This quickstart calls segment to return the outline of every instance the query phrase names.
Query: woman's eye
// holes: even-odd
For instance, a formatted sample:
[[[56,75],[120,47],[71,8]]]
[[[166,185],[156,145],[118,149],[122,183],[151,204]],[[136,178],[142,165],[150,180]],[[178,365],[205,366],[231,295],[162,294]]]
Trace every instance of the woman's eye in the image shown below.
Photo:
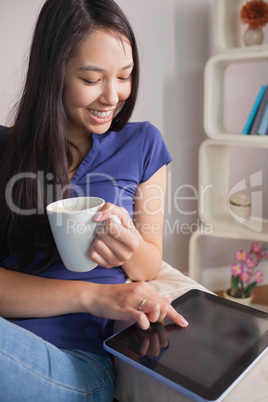
[[[85,80],[87,79],[82,79],[82,81],[86,83],[88,85],[96,85],[99,81],[100,80],[95,81]]]
[[[82,78],[82,81],[87,85],[93,86],[98,84],[99,83],[100,79],[93,81],[92,81],[85,79]],[[126,82],[130,80],[131,79],[131,75],[127,76],[129,77],[118,77],[118,80],[122,82]]]
[[[130,74],[128,77],[119,77],[119,80],[125,82],[130,80],[131,76]]]

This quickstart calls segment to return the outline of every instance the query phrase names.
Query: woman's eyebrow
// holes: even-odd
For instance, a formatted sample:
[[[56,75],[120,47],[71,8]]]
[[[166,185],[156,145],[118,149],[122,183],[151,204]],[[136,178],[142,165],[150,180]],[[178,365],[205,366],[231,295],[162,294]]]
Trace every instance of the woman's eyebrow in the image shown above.
[[[87,65],[85,66],[80,67],[79,66],[78,71],[91,71],[101,72],[105,71],[101,68],[93,65]]]
[[[135,67],[134,66],[134,62],[132,62],[130,63],[121,69],[121,71],[124,70],[131,68]]]
[[[78,68],[78,71],[87,71],[102,72],[105,70],[97,66],[91,65],[85,65],[87,66],[82,66]],[[125,69],[133,68],[134,64],[132,61],[131,63],[130,63],[122,68],[120,71],[127,70]]]

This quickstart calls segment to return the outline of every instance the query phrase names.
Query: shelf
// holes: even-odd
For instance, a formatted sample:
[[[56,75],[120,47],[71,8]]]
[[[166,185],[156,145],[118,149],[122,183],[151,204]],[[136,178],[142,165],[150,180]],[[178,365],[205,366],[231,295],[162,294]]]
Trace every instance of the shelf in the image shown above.
[[[204,253],[208,251],[204,247],[204,240],[207,238],[216,238],[224,240],[241,240],[252,241],[267,242],[268,235],[258,234],[250,232],[244,231],[231,230],[234,228],[228,226],[227,222],[225,229],[221,227],[214,226],[213,233],[209,233],[204,230],[204,227],[200,226],[198,230],[193,234],[190,239],[189,250],[189,269],[188,271],[189,277],[193,279],[199,283],[204,284],[203,270],[204,268]],[[226,278],[226,267],[220,268],[215,266],[215,270],[219,269],[222,276],[218,277],[218,282],[223,283]],[[229,270],[227,277],[229,281]]]
[[[268,241],[268,220],[261,217],[263,213],[262,207],[263,199],[263,170],[267,171],[266,166],[256,165],[256,171],[247,171],[248,159],[244,160],[241,154],[244,150],[248,150],[253,153],[252,147],[256,148],[256,152],[265,152],[268,147],[268,142],[265,143],[256,141],[250,144],[240,140],[230,143],[226,141],[205,140],[200,146],[199,155],[199,192],[198,213],[201,220],[206,223],[212,225],[213,231],[236,233],[237,237],[251,238],[253,235],[263,240]],[[252,216],[247,220],[234,216],[229,206],[229,200],[230,196],[240,192],[245,192],[251,197],[252,203]],[[234,152],[234,147],[238,147],[237,152],[240,151],[240,160],[239,165],[242,176],[237,176],[232,172],[232,168],[236,170],[235,166],[231,166],[231,152]],[[245,164],[244,170],[243,163]]]
[[[209,268],[206,273],[213,274],[215,280],[220,286],[226,278],[229,282],[229,272],[224,267],[225,253],[235,247],[235,243],[253,241],[268,242],[268,209],[264,203],[268,196],[268,187],[265,181],[265,174],[268,169],[267,151],[268,147],[268,136],[263,136],[242,134],[241,124],[245,124],[261,85],[267,84],[267,80],[268,58],[268,43],[258,46],[245,47],[242,40],[244,31],[248,27],[240,21],[240,10],[247,0],[214,0],[214,28],[217,48],[221,53],[209,59],[205,67],[204,76],[204,130],[210,139],[204,140],[199,149],[199,187],[198,210],[200,221],[199,229],[190,237],[189,252],[189,276],[198,282],[203,283],[205,276],[202,268]],[[229,196],[245,192],[251,199],[251,216],[247,219],[243,219],[234,214],[229,205]],[[216,247],[208,248],[207,243],[215,244],[215,237],[220,245]],[[264,31],[267,40],[268,34],[268,25]],[[212,265],[206,257],[212,256]],[[217,259],[218,265],[213,258],[213,251]]]
[[[235,133],[230,133],[224,126],[224,83],[225,85],[224,79],[227,67],[233,64],[245,63],[268,62],[268,50],[256,52],[252,51],[245,53],[227,53],[214,56],[208,61],[205,67],[204,80],[204,129],[209,137],[214,139],[221,140],[236,141],[238,137],[245,142],[250,141],[259,141],[259,143],[264,143],[268,140],[265,136],[247,135]],[[252,98],[252,105],[254,101]]]
[[[264,310],[262,311],[268,312],[268,300],[267,296],[268,292],[268,286],[266,285],[260,285],[262,286],[257,286],[254,290],[254,297],[251,304],[251,307],[256,308],[259,310]],[[223,292],[225,289],[221,290],[219,290],[215,293],[219,296],[222,297],[224,297]]]
[[[263,50],[268,49],[268,43],[263,43],[262,45],[247,47],[244,44],[242,38],[247,25],[243,24],[240,19],[240,11],[242,7],[246,2],[245,0],[215,0],[214,5],[214,24],[215,40],[215,44],[217,48],[220,52],[234,52],[239,53],[258,50],[262,51]]]
[[[234,219],[226,214],[218,217],[214,216],[210,218],[210,228],[214,236],[216,232],[222,237],[249,240],[253,238],[257,241],[268,242],[268,219],[262,219],[262,220],[253,217],[250,221],[246,221],[243,223],[235,222]]]

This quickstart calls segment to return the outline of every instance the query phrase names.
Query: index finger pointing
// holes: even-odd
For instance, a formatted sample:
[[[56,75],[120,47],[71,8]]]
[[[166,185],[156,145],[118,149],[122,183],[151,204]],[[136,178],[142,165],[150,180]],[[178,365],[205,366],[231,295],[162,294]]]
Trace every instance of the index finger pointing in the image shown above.
[[[167,312],[167,317],[171,319],[174,323],[182,327],[187,327],[189,324],[187,320],[181,315],[170,305]]]

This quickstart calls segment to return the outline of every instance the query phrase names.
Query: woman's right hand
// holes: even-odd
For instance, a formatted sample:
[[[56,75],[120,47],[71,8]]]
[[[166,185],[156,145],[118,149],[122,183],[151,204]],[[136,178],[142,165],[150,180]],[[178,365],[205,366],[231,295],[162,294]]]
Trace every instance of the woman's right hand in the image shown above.
[[[167,316],[176,324],[182,327],[186,327],[188,323],[171,305],[171,300],[163,297],[155,291],[145,282],[134,282],[132,283],[106,285],[98,285],[94,286],[94,291],[90,293],[88,303],[86,293],[84,296],[84,306],[86,311],[96,316],[116,320],[132,321],[136,322],[141,329],[148,329],[151,322],[156,322],[161,321]],[[144,302],[141,308],[138,307]]]
[[[97,316],[114,320],[132,321],[137,322],[140,328],[145,329],[149,328],[151,322],[161,321],[167,316],[177,325],[184,327],[188,324],[184,319],[170,304],[171,300],[164,298],[151,288],[147,282],[138,282],[118,284],[99,284],[81,281],[62,280],[45,278],[0,268],[0,315],[7,318],[17,317],[15,318],[26,317],[30,318],[43,317],[50,317],[64,314],[79,313],[89,313]],[[142,311],[139,307],[143,301]]]

